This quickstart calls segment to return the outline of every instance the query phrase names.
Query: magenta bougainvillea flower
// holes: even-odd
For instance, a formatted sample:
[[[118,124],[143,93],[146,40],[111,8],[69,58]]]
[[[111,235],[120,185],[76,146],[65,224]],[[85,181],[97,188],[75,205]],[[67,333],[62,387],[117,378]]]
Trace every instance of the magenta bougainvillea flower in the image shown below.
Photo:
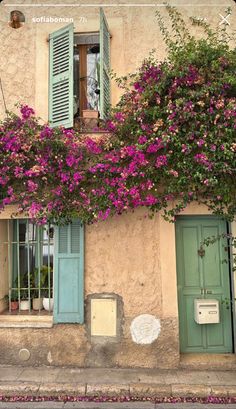
[[[110,132],[97,139],[82,137],[76,129],[50,128],[48,124],[40,125],[32,108],[26,105],[20,107],[20,116],[10,114],[0,125],[0,186],[2,195],[1,210],[8,204],[18,203],[19,211],[27,211],[30,217],[42,224],[50,219],[56,222],[66,222],[78,215],[86,224],[145,205],[152,212],[162,210],[166,219],[171,220],[192,201],[206,204],[213,212],[233,218],[236,212],[236,142],[236,51],[229,48],[228,44],[221,39],[217,42],[215,34],[208,30],[205,39],[197,40],[186,34],[186,28],[179,44],[175,42],[168,41],[169,50],[168,59],[160,63],[152,56],[145,60],[137,73],[131,76],[128,88],[126,79],[125,91],[119,103],[112,111],[105,128]]]

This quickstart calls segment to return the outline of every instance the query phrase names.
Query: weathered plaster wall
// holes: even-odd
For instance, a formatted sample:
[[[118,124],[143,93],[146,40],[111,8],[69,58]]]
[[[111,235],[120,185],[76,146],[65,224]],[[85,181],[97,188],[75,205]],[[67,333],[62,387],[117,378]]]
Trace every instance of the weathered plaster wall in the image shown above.
[[[175,265],[175,258],[168,266],[168,280],[164,277],[167,266],[166,256],[170,256],[165,247],[160,245],[160,238],[163,233],[168,241],[169,230],[162,231],[170,225],[164,226],[160,215],[156,214],[153,219],[148,219],[146,210],[141,209],[134,212],[112,218],[103,223],[85,227],[85,286],[86,314],[85,325],[57,325],[49,329],[6,329],[0,328],[0,359],[2,363],[20,363],[18,353],[21,348],[29,348],[31,355],[29,363],[36,364],[73,365],[83,366],[166,367],[177,367],[179,358],[178,345],[178,328]],[[106,337],[99,340],[90,336],[90,320],[88,299],[94,293],[99,294],[110,293],[117,294],[122,303],[119,309],[119,333],[116,339]],[[150,345],[137,345],[132,339],[130,329],[132,320],[142,314],[150,314],[160,320],[161,329],[159,337]],[[5,342],[10,334],[15,335],[11,337],[11,343]],[[171,244],[174,237],[169,237]]]
[[[1,2],[0,7],[0,76],[4,93],[7,110],[17,111],[15,104],[19,102],[26,103],[31,106],[35,106],[35,64],[36,60],[35,43],[35,26],[31,25],[25,25],[24,27],[17,29],[13,29],[8,26],[7,22],[9,18],[9,11]],[[0,120],[5,116],[5,109],[1,90],[0,92]]]
[[[109,342],[104,343],[90,344],[87,340],[87,335],[84,326],[78,325],[57,325],[50,329],[24,329],[0,328],[0,358],[1,364],[36,365],[44,365],[90,367],[136,367],[159,368],[173,368],[178,366],[178,357],[177,322],[173,318],[172,320],[165,320],[163,324],[163,330],[159,339],[150,345],[136,345],[131,341],[129,331],[129,323],[127,323],[127,333],[119,343]],[[23,348],[27,348],[31,355],[29,360],[25,362],[19,359],[19,351]]]
[[[105,291],[118,293],[123,299],[125,316],[132,316],[139,313],[162,314],[161,296],[157,296],[161,291],[160,263],[159,248],[160,239],[159,218],[157,215],[152,221],[145,216],[145,211],[137,211],[137,212],[115,217],[103,223],[86,227],[85,234],[85,269],[86,273],[85,282],[86,293],[103,292]]]

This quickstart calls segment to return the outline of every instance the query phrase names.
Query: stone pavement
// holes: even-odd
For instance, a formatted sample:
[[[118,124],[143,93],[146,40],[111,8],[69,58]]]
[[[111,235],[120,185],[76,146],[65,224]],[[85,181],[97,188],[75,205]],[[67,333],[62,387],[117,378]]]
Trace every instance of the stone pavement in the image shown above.
[[[118,403],[114,403],[106,402],[108,403],[84,402],[43,402],[33,402],[27,403],[23,402],[17,403],[10,403],[0,402],[0,409],[236,409],[236,404],[219,404],[214,408],[212,404],[192,403],[170,403],[172,404],[165,403],[161,404],[152,402],[140,402]]]
[[[209,396],[232,397],[236,397],[236,371],[214,370],[207,371],[182,369],[176,370],[140,369],[82,368],[40,367],[4,366],[0,366],[0,395],[10,396],[13,395],[27,395],[56,396],[60,395],[99,396],[156,397],[162,398],[167,396],[184,397],[204,397]]]

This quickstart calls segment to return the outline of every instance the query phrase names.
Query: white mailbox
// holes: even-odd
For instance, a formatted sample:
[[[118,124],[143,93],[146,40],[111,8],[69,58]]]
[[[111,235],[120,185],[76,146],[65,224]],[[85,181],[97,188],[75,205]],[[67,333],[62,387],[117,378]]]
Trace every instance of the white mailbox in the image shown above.
[[[219,301],[214,299],[195,299],[194,302],[194,318],[197,324],[205,324],[218,323],[220,322],[219,311]]]

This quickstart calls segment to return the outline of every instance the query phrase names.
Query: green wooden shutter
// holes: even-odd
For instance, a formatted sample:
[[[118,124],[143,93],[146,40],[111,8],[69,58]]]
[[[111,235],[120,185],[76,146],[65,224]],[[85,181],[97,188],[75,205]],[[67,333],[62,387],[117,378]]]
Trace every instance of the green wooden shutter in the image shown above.
[[[110,64],[110,37],[109,30],[106,18],[102,8],[100,8],[100,118],[105,119],[108,115],[110,104],[110,80],[109,76]]]
[[[73,23],[67,26],[50,34],[49,39],[49,58],[50,56],[49,67],[49,122],[52,127],[61,126],[68,128],[73,126],[73,29],[74,31]]]
[[[84,249],[84,229],[79,220],[74,220],[71,224],[63,226],[57,226],[55,229],[55,246],[54,269],[54,323],[83,323],[84,317]]]

